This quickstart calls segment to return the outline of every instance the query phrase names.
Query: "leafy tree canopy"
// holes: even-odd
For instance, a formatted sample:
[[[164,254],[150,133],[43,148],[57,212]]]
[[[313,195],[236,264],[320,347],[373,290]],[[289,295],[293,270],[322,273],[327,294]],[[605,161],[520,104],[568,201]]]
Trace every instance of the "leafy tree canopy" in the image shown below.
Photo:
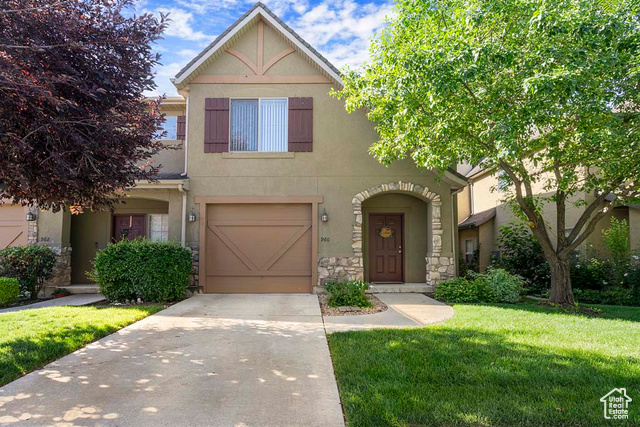
[[[514,198],[551,264],[553,280],[564,290],[556,302],[572,302],[568,272],[568,255],[595,229],[595,224],[611,206],[607,195],[615,196],[614,205],[637,200],[640,188],[640,43],[639,2],[628,0],[609,2],[589,0],[399,0],[396,14],[371,48],[372,60],[360,70],[347,70],[344,89],[335,95],[345,99],[348,111],[364,107],[377,126],[379,140],[372,145],[371,152],[384,164],[409,156],[420,166],[442,170],[458,163],[480,164],[504,171],[511,184]],[[565,204],[568,199],[584,207],[584,213],[569,235],[565,237]],[[555,230],[542,220],[539,195],[545,193],[546,201],[557,203],[558,217]]]
[[[150,179],[157,169],[148,165],[141,167],[163,146],[152,138],[163,120],[156,105],[143,102],[142,92],[154,88],[152,68],[160,58],[151,51],[151,43],[159,38],[166,25],[164,17],[157,19],[150,15],[127,17],[123,12],[131,4],[130,0],[5,0],[0,3],[0,196],[21,204],[37,204],[41,207],[57,210],[65,206],[102,207],[111,205],[117,192],[134,184],[136,179]]]

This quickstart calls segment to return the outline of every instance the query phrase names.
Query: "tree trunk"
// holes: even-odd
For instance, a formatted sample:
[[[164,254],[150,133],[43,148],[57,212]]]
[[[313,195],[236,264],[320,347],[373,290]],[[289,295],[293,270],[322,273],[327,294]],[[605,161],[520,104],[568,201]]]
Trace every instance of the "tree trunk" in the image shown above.
[[[554,259],[547,260],[550,266],[551,274],[550,302],[560,304],[573,304],[575,300],[572,291],[570,275],[570,262],[569,258],[554,257]]]

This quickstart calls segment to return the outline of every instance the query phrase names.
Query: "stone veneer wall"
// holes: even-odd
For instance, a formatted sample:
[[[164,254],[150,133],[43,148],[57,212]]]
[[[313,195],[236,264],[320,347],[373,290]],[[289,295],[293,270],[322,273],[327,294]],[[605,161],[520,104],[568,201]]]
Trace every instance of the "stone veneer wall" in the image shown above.
[[[352,257],[318,257],[318,284],[323,287],[327,281],[333,281],[364,280],[364,273],[363,260],[362,256],[356,256]]]
[[[443,233],[441,217],[442,200],[439,194],[432,192],[428,188],[414,183],[400,181],[382,184],[360,192],[352,199],[353,211],[355,219],[352,231],[352,243],[353,257],[318,257],[318,285],[323,286],[327,281],[336,280],[363,280],[364,275],[362,226],[363,222],[362,203],[366,200],[381,193],[394,192],[409,194],[428,201],[431,217],[431,222],[429,230],[432,239],[431,250],[426,255],[426,284],[435,285],[456,275],[456,268],[453,256],[442,256],[442,239]]]
[[[71,257],[72,247],[51,247],[58,257],[54,268],[52,277],[45,282],[44,291],[49,292],[58,287],[65,287],[71,285]]]
[[[186,246],[191,251],[192,255],[192,271],[191,292],[198,293],[204,291],[199,286],[199,244],[191,244]]]

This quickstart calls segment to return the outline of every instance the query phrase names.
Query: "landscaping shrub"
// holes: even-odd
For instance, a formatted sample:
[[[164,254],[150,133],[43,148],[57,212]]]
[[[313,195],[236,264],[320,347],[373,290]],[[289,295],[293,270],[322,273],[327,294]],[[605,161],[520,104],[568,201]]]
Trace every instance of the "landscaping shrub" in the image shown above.
[[[94,264],[95,268],[91,275],[99,286],[102,293],[108,300],[121,302],[140,298],[145,302],[162,302],[179,300],[185,297],[190,278],[192,267],[192,260],[190,251],[177,243],[169,242],[154,242],[144,239],[125,240],[109,245],[97,254]]]
[[[521,277],[514,275],[503,269],[490,269],[486,274],[474,274],[471,278],[461,277],[450,279],[439,284],[436,289],[435,296],[436,299],[454,303],[487,303],[496,302],[515,303],[519,302],[523,291],[524,280]]]
[[[571,271],[570,271],[572,287],[575,289],[592,290],[600,290],[607,289],[612,283],[612,278],[614,274],[614,268],[610,260],[601,260],[597,258],[579,255],[573,257],[571,263]]]
[[[14,303],[18,299],[20,291],[19,283],[17,279],[13,278],[4,277],[0,277],[0,306],[8,305]]]
[[[370,288],[368,283],[361,281],[349,281],[347,282],[339,282],[341,283],[330,282],[326,284],[326,289],[329,293],[328,303],[330,307],[346,306],[359,307],[363,308],[373,306],[366,296],[365,291]]]
[[[550,288],[550,268],[544,257],[540,244],[533,236],[531,232],[521,223],[509,223],[511,224],[501,226],[498,241],[501,252],[500,259],[493,262],[495,267],[504,269],[523,278],[526,282],[525,286],[528,293],[534,295],[542,295]]]
[[[452,303],[468,303],[493,302],[493,296],[486,281],[482,280],[478,277],[471,281],[462,277],[458,277],[441,282],[436,288],[435,297],[436,299]]]
[[[56,263],[56,254],[50,247],[30,245],[32,246],[23,246],[11,247],[0,250],[0,275],[17,279],[19,283],[21,294],[35,300],[44,286],[45,281],[52,276],[54,267]]]
[[[596,304],[619,305],[632,305],[632,290],[619,287],[615,287],[608,290],[578,289],[574,289],[574,296],[576,300],[583,303]]]
[[[612,266],[613,266],[613,278],[620,286],[624,281],[624,274],[628,271],[630,263],[630,233],[629,226],[626,220],[619,220],[614,217],[610,217],[610,228],[603,230],[603,241],[609,252]]]
[[[475,280],[482,281],[486,283],[490,292],[489,298],[494,302],[516,303],[520,301],[524,286],[524,280],[519,276],[510,273],[503,269],[491,269],[485,274],[477,275]]]

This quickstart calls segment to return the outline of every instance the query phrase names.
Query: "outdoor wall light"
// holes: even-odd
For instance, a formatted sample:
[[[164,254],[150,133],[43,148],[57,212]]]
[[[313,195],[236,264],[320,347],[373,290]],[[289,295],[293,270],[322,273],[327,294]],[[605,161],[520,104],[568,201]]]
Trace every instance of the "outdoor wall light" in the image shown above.
[[[328,222],[329,218],[327,213],[326,210],[327,209],[323,209],[323,213],[321,215],[321,221],[325,223]]]
[[[26,214],[26,221],[31,222],[36,221],[37,217],[35,213],[30,211]]]
[[[196,213],[195,212],[193,208],[192,208],[189,214],[188,218],[189,222],[195,222],[197,219]]]

